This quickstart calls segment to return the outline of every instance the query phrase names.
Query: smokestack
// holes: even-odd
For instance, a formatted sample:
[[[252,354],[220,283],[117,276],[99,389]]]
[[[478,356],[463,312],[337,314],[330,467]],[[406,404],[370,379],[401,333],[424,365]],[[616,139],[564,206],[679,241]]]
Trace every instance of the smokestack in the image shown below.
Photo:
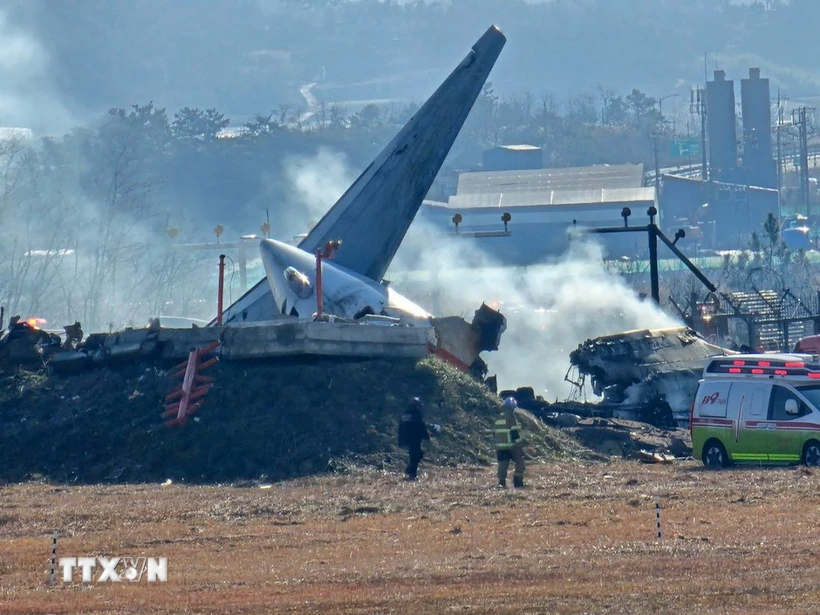
[[[746,184],[775,189],[777,182],[776,165],[773,160],[773,153],[771,131],[771,106],[769,80],[760,78],[760,68],[749,68],[749,78],[741,80],[741,98],[743,121],[743,180]]]
[[[714,81],[707,81],[706,88],[707,117],[709,136],[709,150],[711,175],[715,180],[725,182],[733,182],[737,173],[737,152],[734,86],[733,81],[726,79],[725,70],[714,70]]]

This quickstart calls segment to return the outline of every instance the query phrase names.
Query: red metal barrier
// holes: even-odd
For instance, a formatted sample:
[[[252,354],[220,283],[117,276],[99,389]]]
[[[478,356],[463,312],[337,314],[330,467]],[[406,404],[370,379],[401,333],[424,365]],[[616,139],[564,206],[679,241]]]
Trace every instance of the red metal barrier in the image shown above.
[[[223,254],[219,256],[219,268],[218,291],[218,302],[217,325],[222,325],[224,290],[224,275],[225,255]]]
[[[184,425],[190,416],[202,406],[202,399],[212,387],[215,378],[201,375],[201,371],[216,364],[219,360],[217,356],[201,362],[202,357],[217,349],[222,344],[218,340],[205,347],[191,350],[187,361],[175,366],[175,376],[184,378],[182,384],[166,396],[164,417],[169,419],[165,424],[169,426],[176,425]]]
[[[322,284],[322,259],[331,259],[341,244],[341,240],[334,240],[327,242],[322,250],[316,250],[316,285],[317,305],[316,320],[322,319],[323,311]]]

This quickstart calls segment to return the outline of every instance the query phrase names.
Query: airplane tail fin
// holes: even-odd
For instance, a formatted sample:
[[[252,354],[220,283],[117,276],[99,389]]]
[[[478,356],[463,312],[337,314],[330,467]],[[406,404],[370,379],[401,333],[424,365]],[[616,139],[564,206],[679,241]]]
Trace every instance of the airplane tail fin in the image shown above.
[[[478,41],[464,59],[303,240],[298,246],[308,251],[314,251],[330,240],[342,238],[343,242],[335,257],[335,262],[376,281],[383,277],[483,87],[506,41],[505,37],[496,26],[491,26]]]
[[[352,271],[379,282],[386,272],[488,77],[507,40],[497,27],[491,26],[473,46],[471,50],[441,85],[300,243],[298,247],[312,253],[332,240],[343,240],[334,258],[334,262]],[[277,313],[267,284],[262,279],[223,313],[223,320],[226,324],[233,320],[262,320],[275,317]]]

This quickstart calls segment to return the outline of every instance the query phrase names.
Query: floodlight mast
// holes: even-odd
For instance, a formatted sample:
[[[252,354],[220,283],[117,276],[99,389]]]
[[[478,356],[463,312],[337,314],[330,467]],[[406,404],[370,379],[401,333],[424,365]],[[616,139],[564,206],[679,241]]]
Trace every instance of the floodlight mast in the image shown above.
[[[660,301],[659,293],[658,246],[658,238],[662,241],[706,287],[710,292],[714,293],[718,290],[711,282],[675,245],[678,240],[685,237],[685,232],[682,228],[676,232],[674,241],[669,240],[658,227],[655,221],[658,212],[655,206],[650,206],[647,211],[649,218],[649,224],[637,227],[628,227],[628,219],[632,213],[629,207],[624,207],[621,212],[624,222],[624,227],[597,227],[585,229],[589,233],[604,234],[630,232],[643,232],[647,233],[649,245],[650,273],[651,298],[659,305]],[[578,222],[573,220],[573,227]]]

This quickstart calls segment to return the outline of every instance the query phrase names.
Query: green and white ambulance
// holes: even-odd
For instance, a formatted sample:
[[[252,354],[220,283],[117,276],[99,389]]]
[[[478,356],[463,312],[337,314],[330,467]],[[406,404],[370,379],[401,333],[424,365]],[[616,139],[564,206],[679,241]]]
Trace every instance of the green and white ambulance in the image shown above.
[[[710,468],[724,467],[734,462],[777,463],[802,463],[815,466],[820,465],[820,358],[816,355],[792,354],[740,354],[714,357],[706,365],[691,409],[690,426],[694,456]]]

